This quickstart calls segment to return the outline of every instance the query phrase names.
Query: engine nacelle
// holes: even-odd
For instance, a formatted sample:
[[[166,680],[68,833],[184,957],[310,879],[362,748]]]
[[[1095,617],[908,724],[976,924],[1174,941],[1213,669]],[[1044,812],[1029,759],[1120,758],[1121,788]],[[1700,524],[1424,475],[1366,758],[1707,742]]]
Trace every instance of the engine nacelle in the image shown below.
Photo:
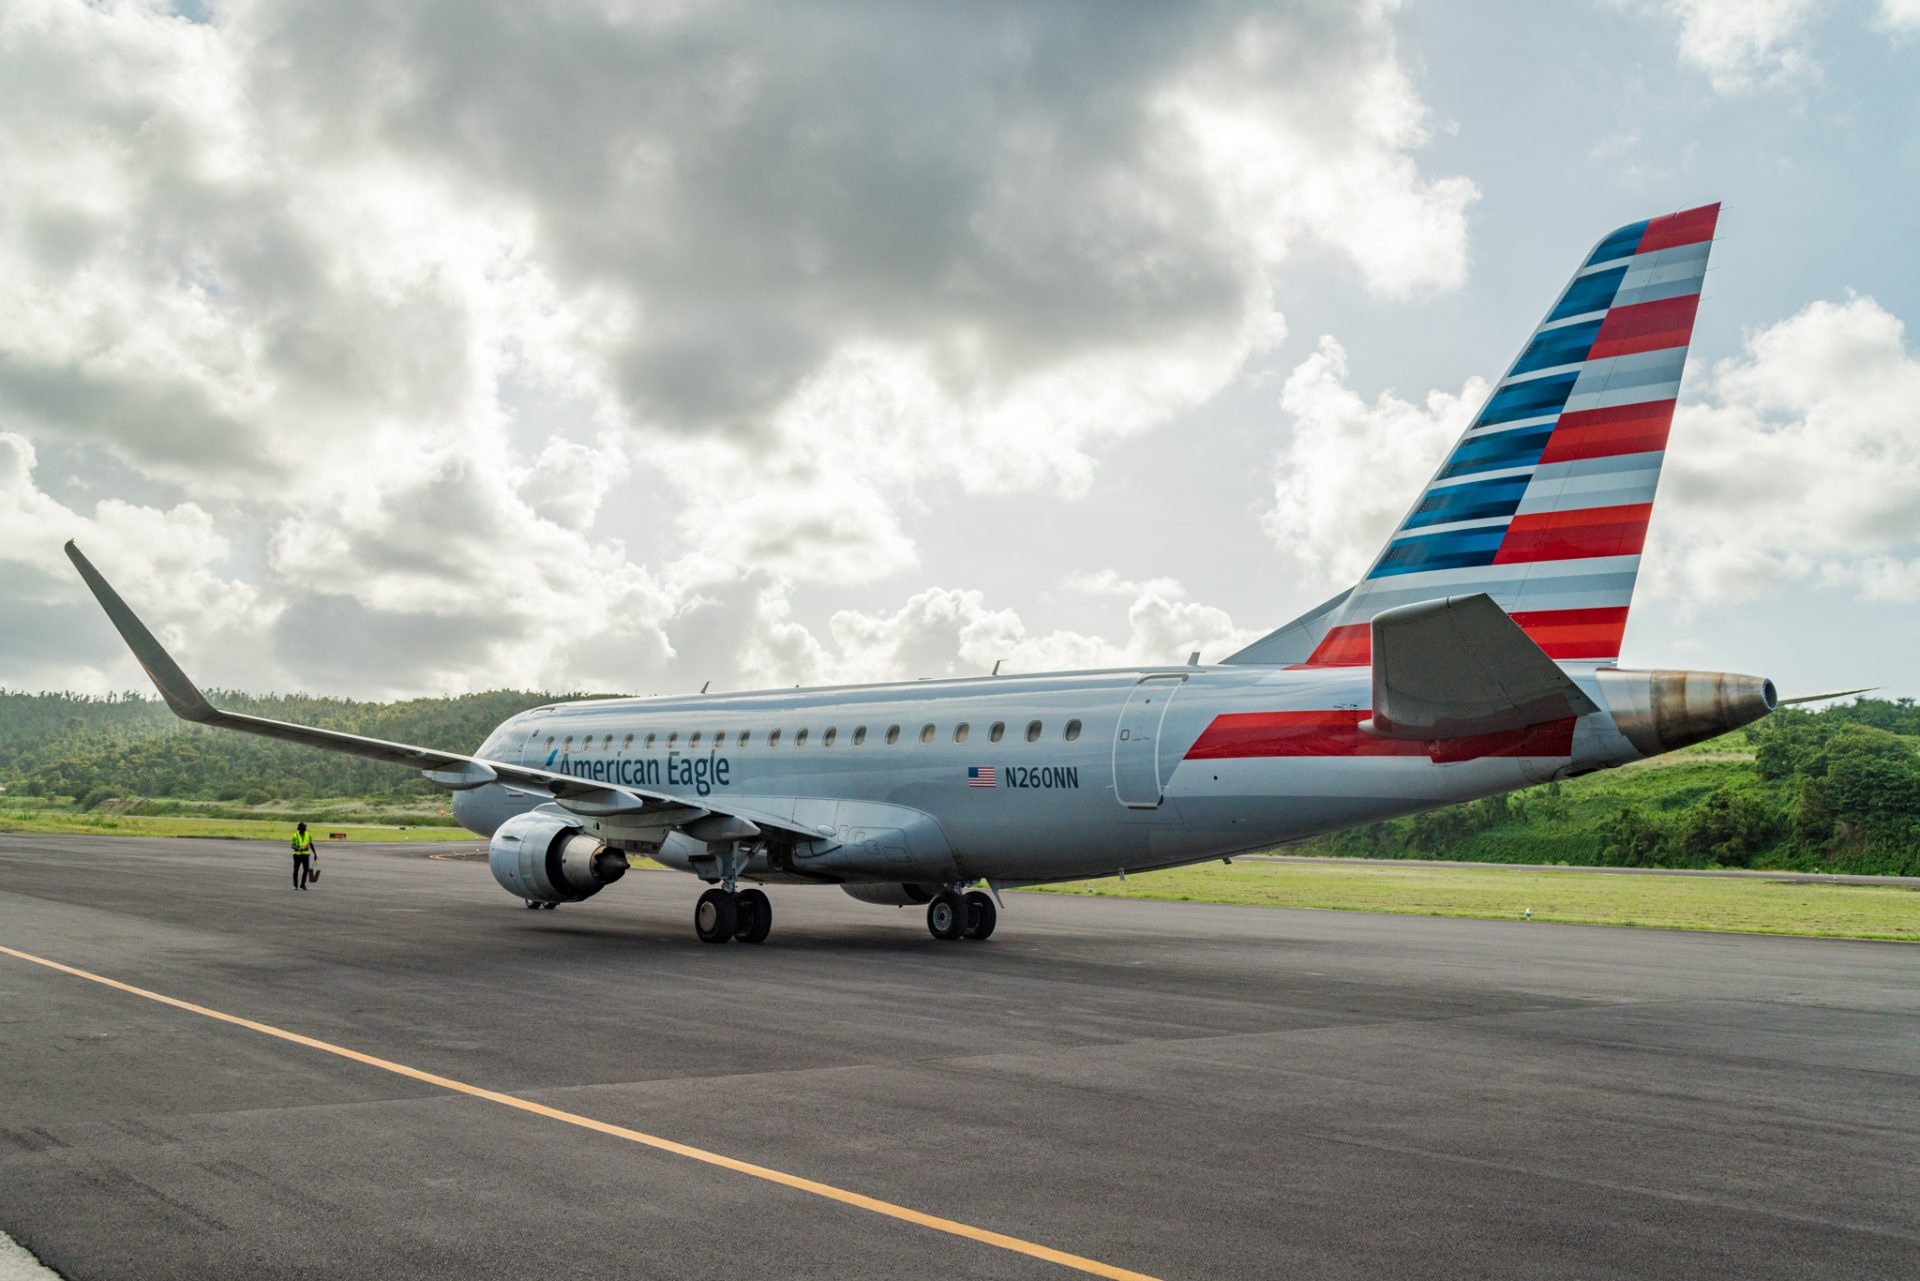
[[[510,893],[529,901],[547,903],[583,901],[625,874],[629,866],[626,855],[583,833],[578,824],[563,816],[535,811],[516,816],[500,826],[489,843],[489,866],[497,882]]]
[[[850,896],[860,901],[882,905],[901,906],[926,905],[940,892],[940,886],[911,883],[847,883],[840,887]]]

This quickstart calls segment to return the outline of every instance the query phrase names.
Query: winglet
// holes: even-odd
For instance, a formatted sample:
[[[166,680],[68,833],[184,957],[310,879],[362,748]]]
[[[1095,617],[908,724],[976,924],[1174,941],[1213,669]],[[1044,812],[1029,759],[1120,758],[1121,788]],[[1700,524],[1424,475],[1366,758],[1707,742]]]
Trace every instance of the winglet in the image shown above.
[[[65,552],[172,711],[184,719],[200,722],[213,720],[218,713],[122,599],[80,551],[73,540],[65,543]]]

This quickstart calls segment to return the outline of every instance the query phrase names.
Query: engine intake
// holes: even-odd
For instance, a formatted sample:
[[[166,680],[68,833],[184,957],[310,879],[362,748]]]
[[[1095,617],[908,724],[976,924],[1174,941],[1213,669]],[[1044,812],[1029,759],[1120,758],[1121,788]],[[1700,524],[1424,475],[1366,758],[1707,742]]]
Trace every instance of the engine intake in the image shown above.
[[[489,843],[489,866],[497,882],[509,892],[525,900],[545,903],[576,902],[586,899],[624,875],[629,867],[627,855],[584,833],[578,823],[556,814],[533,812],[512,817],[497,830]]]

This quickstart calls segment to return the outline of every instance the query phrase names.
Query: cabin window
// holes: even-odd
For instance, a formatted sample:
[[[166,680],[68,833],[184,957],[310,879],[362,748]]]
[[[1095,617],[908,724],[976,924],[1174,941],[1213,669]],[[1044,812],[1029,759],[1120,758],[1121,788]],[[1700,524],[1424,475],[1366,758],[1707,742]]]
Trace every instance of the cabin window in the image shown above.
[[[900,725],[891,725],[887,730],[885,736],[885,743],[890,746],[896,744],[899,740],[901,729]]]
[[[1064,731],[1064,739],[1069,742],[1076,741],[1080,735],[1082,724],[1080,720],[1076,719],[1068,722]]]
[[[954,742],[957,744],[965,742],[968,736],[970,727],[968,723],[962,722],[955,727],[954,734]]]
[[[769,732],[767,740],[767,744],[770,748],[779,746],[781,738],[781,730],[777,728]]]
[[[866,736],[866,727],[863,725],[855,727],[852,737],[852,742],[854,746],[859,746],[864,743]]]
[[[795,732],[793,742],[795,747],[801,747],[805,745],[808,739],[809,731],[805,728],[801,728]]]
[[[573,744],[573,735],[567,735],[563,742],[563,751],[570,752]]]
[[[550,749],[552,748],[555,742],[555,737],[552,735],[548,735],[545,741],[545,746]]]
[[[634,740],[634,734],[628,733],[624,738],[622,745],[622,750],[626,751],[632,748]]]
[[[688,742],[688,750],[692,750],[697,748],[701,740],[701,732],[695,731],[691,735]]]
[[[1042,734],[1042,721],[1034,720],[1028,726],[1026,732],[1026,742],[1037,742]]]
[[[643,748],[648,751],[652,751],[656,742],[657,734],[653,732],[648,732],[643,741]]]
[[[828,727],[824,732],[822,738],[822,746],[831,747],[834,743],[837,736],[837,729],[834,727]]]
[[[742,729],[738,734],[737,745],[741,747],[747,746],[750,740],[751,731]]]
[[[996,743],[1000,742],[1004,735],[1005,726],[1003,722],[996,722],[991,725],[989,732],[989,741]]]
[[[936,730],[934,725],[931,723],[924,725],[920,733],[920,741],[924,744],[931,743],[934,738]]]
[[[677,731],[670,732],[666,740],[666,746],[669,750],[673,750],[677,743],[679,736]]]

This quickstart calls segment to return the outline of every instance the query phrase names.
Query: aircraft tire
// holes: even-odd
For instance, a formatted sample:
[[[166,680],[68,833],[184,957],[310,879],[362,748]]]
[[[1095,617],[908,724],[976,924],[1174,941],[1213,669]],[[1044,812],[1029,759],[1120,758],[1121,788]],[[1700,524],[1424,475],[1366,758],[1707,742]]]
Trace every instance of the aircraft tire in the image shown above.
[[[927,922],[930,932],[937,940],[958,940],[964,936],[968,919],[967,909],[964,901],[960,895],[951,891],[946,891],[934,897],[928,906]]]
[[[702,894],[696,904],[695,917],[696,934],[703,942],[716,944],[723,943],[734,937],[738,929],[739,915],[736,897],[717,887],[709,889]]]
[[[748,889],[737,894],[738,923],[736,927],[735,938],[739,941],[752,944],[763,943],[770,932],[772,920],[772,909],[768,897],[759,889]]]
[[[526,908],[530,910],[537,910],[542,906],[539,902],[530,899],[525,901]]]
[[[997,924],[997,908],[991,896],[984,892],[976,890],[968,892],[964,897],[966,925],[964,937],[970,940],[983,941],[991,936]]]

